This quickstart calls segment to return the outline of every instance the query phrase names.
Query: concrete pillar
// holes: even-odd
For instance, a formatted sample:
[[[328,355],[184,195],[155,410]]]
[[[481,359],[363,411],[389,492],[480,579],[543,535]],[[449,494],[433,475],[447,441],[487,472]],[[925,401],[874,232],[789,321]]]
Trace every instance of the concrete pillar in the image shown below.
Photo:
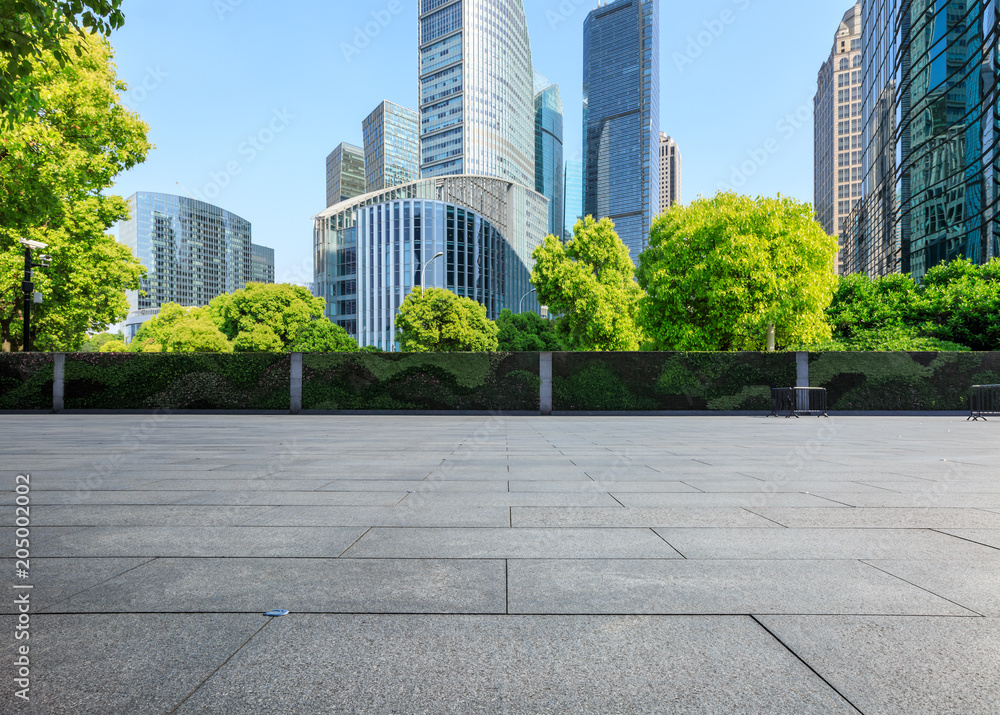
[[[544,352],[540,354],[540,360],[539,371],[541,380],[540,395],[540,411],[542,416],[551,416],[553,409],[552,384],[552,352]]]
[[[809,364],[809,352],[796,352],[797,370],[797,380],[796,387],[811,387],[810,381]]]
[[[303,357],[302,353],[291,353],[290,398],[290,412],[294,415],[300,414],[302,409],[302,393]]]
[[[54,360],[53,404],[53,412],[60,413],[64,408],[64,396],[65,392],[64,388],[65,376],[65,353],[54,353]]]

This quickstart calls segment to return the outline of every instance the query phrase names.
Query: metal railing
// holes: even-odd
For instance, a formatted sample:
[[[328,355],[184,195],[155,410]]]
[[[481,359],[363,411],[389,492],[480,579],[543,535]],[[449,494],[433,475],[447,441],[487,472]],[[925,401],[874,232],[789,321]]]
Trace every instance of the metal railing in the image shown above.
[[[976,385],[971,388],[970,401],[970,415],[969,420],[976,421],[980,419],[987,421],[987,417],[1000,417],[1000,385]]]
[[[828,394],[826,388],[811,388],[798,387],[794,388],[772,388],[772,409],[771,416],[779,417],[781,412],[788,411],[786,418],[799,417],[804,414],[815,414],[819,417],[828,417]]]

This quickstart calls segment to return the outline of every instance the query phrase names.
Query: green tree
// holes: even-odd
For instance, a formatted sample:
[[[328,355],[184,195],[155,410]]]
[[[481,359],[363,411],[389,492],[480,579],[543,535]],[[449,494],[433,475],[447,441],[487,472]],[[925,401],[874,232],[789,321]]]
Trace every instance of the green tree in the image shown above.
[[[508,309],[504,309],[501,313],[496,322],[499,332],[498,338],[499,350],[507,352],[547,352],[558,351],[562,349],[556,330],[556,321],[544,319],[535,312],[522,313],[516,315]]]
[[[416,289],[406,298],[396,317],[396,338],[404,352],[487,352],[496,351],[498,347],[498,327],[488,319],[485,306],[471,299],[457,296],[449,290],[432,288],[427,290]]]
[[[98,349],[91,352],[97,352],[120,353],[128,352],[128,348],[122,339],[115,339],[102,343]],[[84,351],[88,353],[92,351]]]
[[[686,206],[675,206],[653,222],[648,249],[641,256],[637,279],[648,294],[642,305],[641,321],[654,349],[704,351],[760,350],[765,347],[770,326],[774,327],[777,345],[809,344],[830,339],[831,334],[825,311],[829,307],[836,281],[832,266],[838,243],[815,220],[812,206],[783,197],[754,199],[724,192],[711,199],[700,199]]]
[[[116,334],[106,333],[102,333],[88,337],[84,342],[79,349],[80,352],[87,353],[100,352],[102,347],[109,342],[119,341],[124,345],[123,336],[120,332]]]
[[[320,297],[314,297],[307,288],[286,284],[258,284],[250,283],[245,289],[217,297],[210,302],[209,309],[215,323],[227,337],[235,342],[237,351],[252,350],[284,351],[289,349],[301,328],[312,321],[322,318],[326,301]],[[257,326],[267,326],[274,338],[263,330]],[[248,333],[241,341],[241,333]]]
[[[636,351],[643,344],[643,333],[636,320],[638,305],[644,293],[635,282],[635,266],[626,247],[615,232],[611,219],[602,219],[599,223],[589,216],[575,224],[573,239],[564,244],[552,234],[533,253],[536,264],[531,277],[541,303],[546,304],[557,314],[562,315],[557,324],[559,340],[567,349],[586,351]]]
[[[215,324],[207,308],[186,308],[175,303],[167,303],[162,306],[158,315],[143,324],[128,347],[128,352],[186,352],[227,353],[233,351],[233,346]]]
[[[967,259],[961,258],[930,269],[924,277],[923,286],[916,306],[922,333],[927,336],[964,345],[976,351],[1000,351],[1000,258],[983,265],[976,265]]]
[[[306,324],[298,331],[295,341],[291,347],[291,352],[333,353],[346,352],[359,352],[358,343],[349,335],[345,329],[324,318]]]
[[[236,352],[282,352],[284,348],[284,343],[274,330],[269,325],[261,324],[254,324],[249,329],[240,331],[234,342],[234,348]]]
[[[850,341],[858,332],[868,335],[883,332],[890,334],[899,333],[901,329],[914,324],[918,287],[909,275],[894,274],[872,280],[867,275],[855,274],[838,278],[827,314],[833,330],[833,339]]]
[[[50,55],[63,67],[71,60],[71,54],[79,55],[76,46],[70,42],[74,35],[83,35],[87,31],[106,35],[122,26],[124,19],[120,7],[123,0],[6,0],[0,4],[0,129],[5,129],[23,114],[43,108],[38,85],[30,81],[33,70]]]
[[[138,290],[144,271],[134,254],[106,233],[113,224],[128,217],[128,207],[123,198],[103,194],[121,172],[144,160],[150,147],[146,137],[148,126],[121,105],[119,93],[126,87],[116,79],[111,50],[106,41],[91,35],[72,36],[64,41],[80,57],[63,67],[49,50],[36,59],[30,76],[18,80],[40,94],[41,109],[12,122],[0,135],[0,337],[4,350],[19,350],[23,342],[20,291],[23,269],[23,251],[17,240],[23,237],[47,243],[52,266],[35,271],[36,289],[45,295],[45,303],[32,309],[33,345],[40,350],[77,350],[88,333],[100,332],[128,315],[127,290]]]

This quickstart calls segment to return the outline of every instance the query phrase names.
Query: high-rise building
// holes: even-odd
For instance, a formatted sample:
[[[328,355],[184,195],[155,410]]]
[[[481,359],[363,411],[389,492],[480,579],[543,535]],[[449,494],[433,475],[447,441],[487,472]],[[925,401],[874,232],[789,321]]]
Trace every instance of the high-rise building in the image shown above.
[[[598,219],[608,217],[613,221],[634,262],[647,244],[650,224],[659,211],[659,0],[616,0],[591,11],[584,22],[584,97],[585,213]]]
[[[864,121],[862,201],[855,207],[844,228],[845,272],[877,276],[900,271],[920,280],[932,266],[963,256],[979,264],[1000,255],[1000,228],[997,217],[998,175],[996,144],[998,133],[997,52],[1000,29],[996,0],[888,0],[862,3],[863,72],[861,117]]]
[[[419,179],[419,125],[417,112],[384,100],[362,123],[364,142],[364,164],[365,184],[363,194],[414,181]]]
[[[327,316],[357,338],[362,346],[374,345],[389,351],[396,349],[395,318],[401,304],[416,286],[445,288],[483,304],[492,320],[504,309],[537,311],[539,307],[531,291],[530,276],[533,252],[546,234],[548,204],[544,197],[525,186],[502,179],[465,175],[431,178],[360,196],[327,209],[314,218],[314,240],[317,294],[327,299]]]
[[[818,220],[828,235],[839,236],[843,231],[850,213],[861,199],[862,182],[863,131],[861,78],[863,57],[862,19],[861,0],[844,15],[837,30],[830,55],[819,71],[817,93],[814,100],[814,205]],[[837,273],[841,272],[842,252],[837,258]]]
[[[659,184],[660,194],[659,209],[661,213],[665,211],[673,205],[682,203],[681,193],[682,189],[682,159],[679,147],[674,139],[661,131],[659,150],[660,178]]]
[[[561,96],[558,84],[553,84],[536,74],[535,101],[535,190],[549,199],[549,212],[548,233],[561,238],[563,227],[563,110]]]
[[[365,193],[365,154],[363,149],[352,144],[342,143],[327,157],[326,164],[327,194],[327,207]]]
[[[275,281],[275,270],[274,249],[262,246],[256,244],[252,244],[251,276],[248,282],[256,283],[273,284]]]
[[[437,176],[467,174],[507,179],[528,187],[535,186],[535,151],[533,72],[530,42],[522,0],[419,0],[419,79],[421,176],[425,178]]]
[[[119,241],[133,250],[147,271],[141,291],[129,293],[130,311],[154,311],[168,301],[193,308],[206,305],[215,297],[244,288],[247,283],[268,278],[273,282],[274,250],[252,244],[250,222],[218,207],[192,198],[140,191],[129,198],[130,219],[119,224]]]
[[[582,161],[567,161],[565,165],[564,184],[564,205],[563,236],[565,240],[572,238],[574,227],[578,221],[584,218],[584,166]]]

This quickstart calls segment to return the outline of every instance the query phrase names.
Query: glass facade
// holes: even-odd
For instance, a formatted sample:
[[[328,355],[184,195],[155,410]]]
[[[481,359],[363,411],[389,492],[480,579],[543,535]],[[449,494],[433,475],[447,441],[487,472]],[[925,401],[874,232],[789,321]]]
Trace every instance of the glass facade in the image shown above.
[[[563,111],[560,91],[558,84],[551,84],[540,77],[536,77],[535,112],[535,190],[549,199],[549,211],[548,234],[562,236],[563,212]]]
[[[423,178],[450,175],[470,174],[508,179],[529,187],[535,185],[532,61],[528,31],[522,0],[421,0],[419,7],[420,172]]]
[[[364,120],[362,126],[364,141],[365,193],[376,191],[417,180],[419,176],[419,152],[418,115],[416,111],[402,107],[391,102],[384,101]]]
[[[997,104],[998,24],[996,0],[863,0],[862,4],[864,156],[863,199],[851,214],[842,239],[846,250],[845,271],[876,276],[894,272],[908,273],[919,281],[931,267],[964,256],[979,264],[999,255],[996,201],[998,195],[996,140],[999,121]]]
[[[681,195],[682,187],[682,157],[677,143],[669,136],[661,132],[659,148],[660,179],[659,183],[660,195],[659,207],[661,214],[676,203],[682,203]]]
[[[119,241],[132,249],[148,272],[140,293],[130,293],[130,311],[157,309],[164,303],[173,302],[185,306],[204,306],[217,296],[241,289],[258,276],[258,255],[264,261],[270,260],[270,275],[273,283],[273,250],[253,245],[251,241],[251,224],[244,219],[220,208],[194,199],[159,193],[139,192],[129,198],[130,220],[119,224]]]
[[[328,207],[365,193],[365,153],[362,148],[346,143],[342,143],[327,157],[326,166],[327,192],[326,203]]]
[[[829,236],[841,236],[851,212],[859,203],[862,195],[863,124],[862,117],[862,10],[859,1],[843,18],[836,34],[830,56],[819,72],[817,93],[814,100],[814,204],[818,220]],[[843,250],[837,260],[837,271],[842,272]]]
[[[251,274],[249,282],[271,284],[275,283],[275,272],[274,249],[262,246],[256,244],[252,244],[252,253]]]
[[[317,294],[327,299],[327,316],[357,338],[361,345],[374,345],[386,350],[395,350],[395,315],[406,296],[417,286],[445,288],[486,305],[489,318],[496,319],[504,307],[519,312],[522,298],[531,290],[529,263],[534,248],[541,243],[547,223],[547,201],[534,192],[511,182],[476,176],[457,176],[423,180],[366,195],[331,208],[314,218],[314,241]],[[524,300],[523,309],[538,311],[539,307],[532,294]],[[424,276],[420,274],[425,263],[430,260]],[[445,254],[439,259],[431,260],[438,252]]]
[[[565,165],[564,184],[564,204],[563,237],[565,241],[572,238],[575,224],[584,217],[584,166],[582,161],[567,161]]]
[[[585,213],[596,218],[611,217],[634,262],[647,244],[650,224],[659,211],[659,0],[616,0],[590,12],[584,23],[584,97]]]

